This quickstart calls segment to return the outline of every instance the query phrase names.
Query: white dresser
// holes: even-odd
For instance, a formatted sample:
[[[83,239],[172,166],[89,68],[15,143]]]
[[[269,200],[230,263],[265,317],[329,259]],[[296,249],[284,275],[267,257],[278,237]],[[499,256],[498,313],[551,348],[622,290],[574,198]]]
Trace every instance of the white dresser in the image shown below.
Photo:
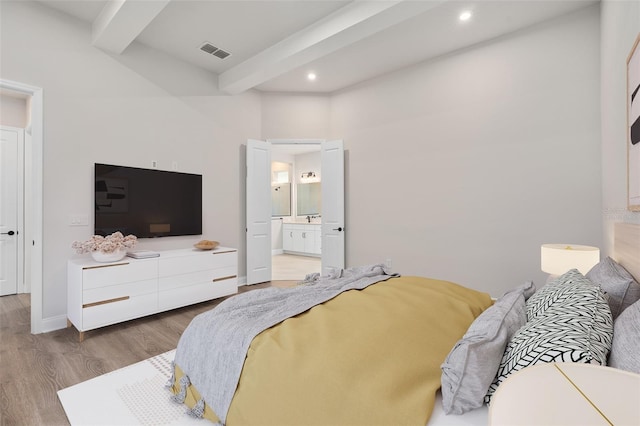
[[[88,259],[73,259],[68,262],[67,314],[69,326],[73,325],[79,330],[81,342],[85,331],[204,301],[237,293],[237,251],[231,248],[219,247],[215,250],[203,251],[192,249],[161,251],[159,257],[144,259],[134,259],[127,257],[119,261],[110,263],[101,263]]]

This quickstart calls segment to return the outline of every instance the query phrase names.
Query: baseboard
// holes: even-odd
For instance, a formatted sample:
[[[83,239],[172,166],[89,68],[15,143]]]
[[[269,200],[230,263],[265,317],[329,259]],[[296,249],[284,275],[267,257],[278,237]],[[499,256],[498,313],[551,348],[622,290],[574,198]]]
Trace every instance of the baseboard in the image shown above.
[[[284,250],[282,249],[272,249],[272,256],[279,255],[280,255],[284,254]]]
[[[41,323],[42,329],[42,333],[45,333],[66,328],[67,326],[67,318],[65,314],[60,316],[52,317],[48,318],[44,318]]]

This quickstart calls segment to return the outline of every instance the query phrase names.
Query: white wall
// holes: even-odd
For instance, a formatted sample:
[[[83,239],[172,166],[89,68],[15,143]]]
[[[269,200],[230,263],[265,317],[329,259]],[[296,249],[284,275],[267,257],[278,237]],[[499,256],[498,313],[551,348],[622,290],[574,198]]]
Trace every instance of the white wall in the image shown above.
[[[347,265],[356,265],[392,259],[394,270],[407,275],[413,274],[445,279],[498,295],[530,278],[540,284],[546,279],[539,266],[541,243],[601,244],[601,229],[599,91],[599,10],[597,6],[387,76],[338,93],[331,97],[331,137],[344,139],[347,152]]]
[[[613,224],[617,222],[640,223],[640,212],[627,211],[627,159],[626,62],[634,42],[640,31],[640,1],[603,0],[601,4],[601,90],[602,106],[601,110],[602,124],[602,174],[604,238],[603,247],[603,255],[612,255],[614,231]]]
[[[141,45],[131,46],[136,55],[112,56],[90,45],[91,31],[88,25],[34,2],[2,2],[1,22],[2,78],[44,88],[44,213],[43,316],[48,324],[60,323],[63,328],[66,315],[66,262],[74,254],[71,248],[72,241],[87,239],[92,235],[92,171],[94,161],[149,168],[152,160],[158,160],[160,169],[170,169],[172,161],[177,161],[181,171],[203,174],[203,238],[219,240],[223,245],[243,248],[244,242],[244,168],[241,145],[248,139],[261,137],[261,106],[259,93],[252,92],[232,97],[218,95],[215,76],[167,57]],[[200,237],[172,237],[142,241],[141,248],[158,249],[189,246]],[[71,214],[86,214],[89,218],[89,226],[72,227],[68,225]],[[239,268],[244,269],[244,254]]]
[[[326,95],[293,95],[265,93],[262,97],[262,125],[263,139],[326,139],[329,131],[330,103],[330,97]]]

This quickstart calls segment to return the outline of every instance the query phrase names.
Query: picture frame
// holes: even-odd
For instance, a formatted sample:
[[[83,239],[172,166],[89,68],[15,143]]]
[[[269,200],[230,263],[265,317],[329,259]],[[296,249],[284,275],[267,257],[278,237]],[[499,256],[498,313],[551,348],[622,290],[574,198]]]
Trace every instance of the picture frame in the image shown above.
[[[628,210],[633,211],[640,211],[640,46],[640,33],[639,33],[632,47],[627,60],[627,90],[626,94],[627,114],[627,126],[626,130],[627,138],[627,180]]]

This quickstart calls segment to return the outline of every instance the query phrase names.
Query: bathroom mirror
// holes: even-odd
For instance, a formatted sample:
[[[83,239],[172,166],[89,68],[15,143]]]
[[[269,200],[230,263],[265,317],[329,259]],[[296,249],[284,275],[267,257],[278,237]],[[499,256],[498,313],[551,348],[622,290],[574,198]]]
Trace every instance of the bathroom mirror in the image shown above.
[[[272,217],[289,216],[291,215],[291,183],[279,183],[277,184],[272,184],[271,196],[272,200]]]
[[[318,215],[321,213],[321,182],[314,182],[312,183],[300,183],[296,185],[297,195],[297,216]]]

